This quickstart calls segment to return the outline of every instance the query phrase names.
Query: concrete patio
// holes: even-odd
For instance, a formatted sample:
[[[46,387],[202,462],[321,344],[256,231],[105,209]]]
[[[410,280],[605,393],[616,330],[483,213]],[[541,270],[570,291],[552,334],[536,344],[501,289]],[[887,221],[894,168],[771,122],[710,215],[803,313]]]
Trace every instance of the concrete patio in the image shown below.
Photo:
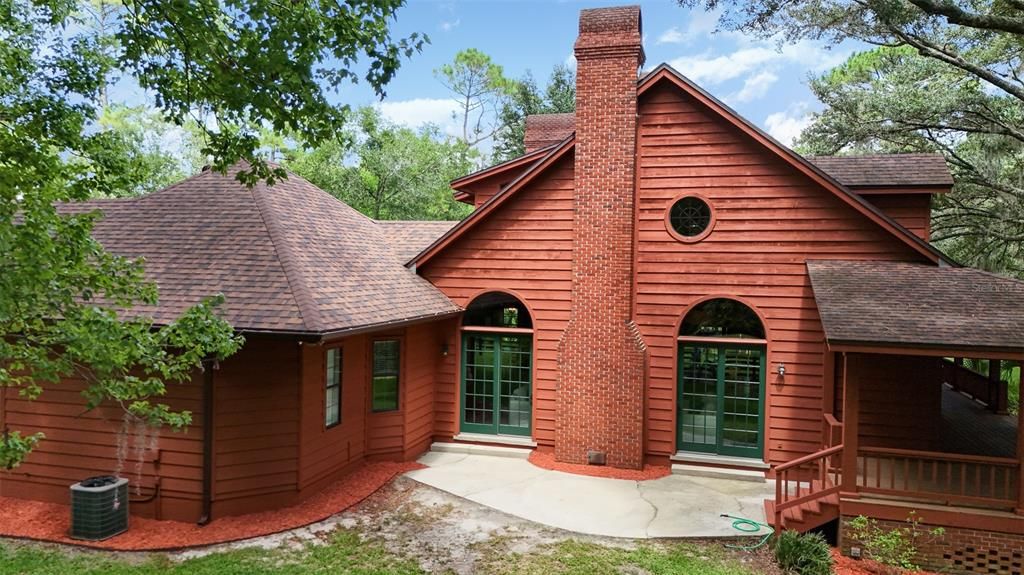
[[[522,458],[468,453],[450,453],[431,451],[418,460],[428,468],[406,473],[414,480],[469,500],[533,522],[590,535],[631,538],[723,537],[742,535],[731,527],[732,520],[721,517],[723,513],[765,522],[763,499],[774,497],[774,484],[729,479],[676,475],[648,481],[635,481],[584,476],[543,469]]]

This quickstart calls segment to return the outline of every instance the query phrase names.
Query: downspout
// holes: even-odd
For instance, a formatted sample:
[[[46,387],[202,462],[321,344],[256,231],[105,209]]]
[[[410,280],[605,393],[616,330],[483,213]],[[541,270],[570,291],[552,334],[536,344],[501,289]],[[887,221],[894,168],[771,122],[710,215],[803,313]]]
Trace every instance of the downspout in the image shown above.
[[[214,370],[218,367],[215,360],[209,358],[202,361],[203,380],[202,401],[203,416],[202,465],[202,482],[201,505],[202,514],[197,523],[200,526],[206,526],[211,520],[213,471],[212,467],[213,443],[213,413],[214,407],[213,402]]]

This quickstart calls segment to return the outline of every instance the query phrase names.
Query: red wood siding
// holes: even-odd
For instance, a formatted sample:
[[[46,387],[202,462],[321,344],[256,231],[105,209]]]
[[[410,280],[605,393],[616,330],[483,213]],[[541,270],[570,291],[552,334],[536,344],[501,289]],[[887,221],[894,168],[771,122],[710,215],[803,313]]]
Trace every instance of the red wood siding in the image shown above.
[[[870,354],[851,354],[848,363],[849,375],[860,383],[859,397],[860,401],[858,432],[860,446],[925,450],[932,450],[938,447],[942,417],[942,373],[939,362],[942,358]]]
[[[118,437],[123,425],[123,410],[108,404],[86,413],[84,398],[79,394],[86,386],[81,380],[66,380],[58,385],[47,385],[39,400],[29,401],[19,398],[15,389],[0,390],[5,396],[0,421],[26,434],[44,432],[46,437],[21,467],[10,473],[0,471],[0,495],[67,504],[69,500],[68,489],[71,484],[87,477],[117,473],[119,468],[117,451]],[[161,496],[159,502],[132,503],[132,512],[143,516],[182,520],[195,520],[199,517],[202,470],[202,435],[201,374],[188,384],[169,384],[167,395],[161,400],[175,410],[190,410],[193,414],[193,425],[180,432],[161,430],[155,449],[143,451],[141,469],[136,468],[135,435],[127,435],[128,454],[119,471],[135,485],[142,485],[141,498],[148,498],[156,481],[156,472],[160,474]]]
[[[571,281],[573,156],[569,154],[520,191],[496,212],[469,231],[420,269],[419,273],[443,291],[459,305],[465,306],[478,294],[492,290],[509,290],[518,295],[532,312],[534,324],[534,438],[539,444],[552,446],[554,440],[555,390],[558,342],[568,320]],[[440,380],[435,406],[439,418],[435,433],[449,436],[456,431],[458,394],[457,347],[451,346],[450,359],[439,366],[439,373],[448,379]]]
[[[403,450],[403,459],[414,459],[429,449],[433,433],[435,400],[435,391],[434,380],[437,370],[437,364],[441,357],[441,337],[436,324],[419,324],[406,329],[406,338],[404,392],[405,403],[403,408],[405,436]]]
[[[302,346],[302,370],[299,489],[303,498],[343,475],[346,470],[363,459],[366,449],[365,437],[366,415],[365,403],[367,386],[366,357],[365,352],[366,336],[353,336],[336,343]],[[328,429],[325,425],[325,403],[326,349],[340,347],[342,355],[341,402],[341,422]]]
[[[237,514],[282,506],[296,497],[298,488],[300,347],[296,340],[249,336],[242,350],[224,362],[215,373],[214,400],[214,466],[213,511],[214,517]]]
[[[436,365],[434,380],[434,397],[433,440],[438,441],[450,441],[452,437],[458,433],[458,420],[457,415],[459,402],[460,378],[459,369],[460,357],[459,353],[461,344],[458,331],[461,321],[457,319],[447,321],[438,325],[438,332],[440,339],[440,344],[447,345],[448,355],[440,358]]]
[[[881,231],[878,227],[680,91],[663,85],[647,91],[640,102],[640,140],[637,287],[637,321],[651,352],[647,405],[647,453],[660,456],[674,452],[676,392],[675,369],[677,325],[689,305],[706,296],[740,297],[766,318],[769,333],[766,460],[776,464],[819,449],[822,408],[823,334],[804,263],[806,259],[847,258],[918,260],[919,256],[900,241]],[[700,242],[677,242],[665,229],[665,211],[674,198],[686,193],[698,193],[710,202],[717,219],[713,232]],[[785,382],[780,382],[774,371],[780,361],[786,364]]]
[[[927,241],[930,237],[931,195],[927,194],[916,193],[914,194],[880,194],[864,195],[863,197],[897,222],[907,228],[917,236]]]
[[[405,430],[403,410],[406,404],[407,372],[406,368],[407,348],[403,330],[391,333],[376,335],[367,338],[367,343],[364,349],[364,355],[367,367],[365,383],[367,391],[364,408],[367,412],[366,439],[368,456],[375,459],[402,460],[405,438]],[[373,340],[398,339],[400,348],[399,397],[399,409],[391,411],[372,412],[372,382]]]

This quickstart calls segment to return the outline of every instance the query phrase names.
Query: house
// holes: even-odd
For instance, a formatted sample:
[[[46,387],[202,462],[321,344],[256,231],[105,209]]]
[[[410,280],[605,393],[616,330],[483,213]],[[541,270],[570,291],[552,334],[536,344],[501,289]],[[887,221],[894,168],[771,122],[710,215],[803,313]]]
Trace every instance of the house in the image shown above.
[[[216,290],[227,294],[226,316],[248,339],[243,351],[173,392],[175,405],[201,414],[185,435],[166,434],[144,468],[153,500],[143,512],[185,520],[283,506],[306,497],[365,458],[413,459],[433,442],[472,442],[551,451],[562,462],[633,468],[674,464],[685,474],[713,469],[776,479],[776,498],[766,503],[767,515],[778,526],[807,530],[862,514],[898,525],[915,509],[925,524],[947,527],[947,536],[927,553],[966,570],[996,565],[1019,570],[1024,539],[1024,447],[1019,419],[1005,415],[1009,398],[999,367],[1024,362],[1024,283],[960,266],[928,243],[930,200],[953,185],[940,155],[801,157],[665,64],[645,72],[639,7],[583,10],[576,44],[577,112],[527,118],[526,155],[455,180],[455,197],[477,208],[461,223],[377,222],[365,218],[298,178],[250,190],[209,171],[149,197],[95,203],[106,215],[96,233],[112,251],[144,256],[163,294],[157,318]],[[116,411],[77,416],[74,393],[63,388],[29,406],[8,392],[0,418],[51,437],[17,473],[0,478],[0,495],[61,499],[69,481],[115,464],[110,445],[117,430]],[[988,372],[967,369],[962,358],[987,361]]]

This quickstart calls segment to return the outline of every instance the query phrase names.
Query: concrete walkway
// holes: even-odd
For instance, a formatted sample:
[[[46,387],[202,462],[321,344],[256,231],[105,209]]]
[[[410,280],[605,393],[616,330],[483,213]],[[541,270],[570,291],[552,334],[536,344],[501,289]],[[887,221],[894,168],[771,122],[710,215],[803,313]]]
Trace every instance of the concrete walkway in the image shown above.
[[[774,484],[678,475],[643,482],[582,476],[538,468],[524,459],[471,454],[428,452],[419,461],[429,468],[408,472],[407,476],[419,482],[524,519],[553,527],[592,535],[633,538],[715,537],[741,535],[731,527],[731,521],[719,516],[723,513],[765,522],[763,500],[774,496]]]

